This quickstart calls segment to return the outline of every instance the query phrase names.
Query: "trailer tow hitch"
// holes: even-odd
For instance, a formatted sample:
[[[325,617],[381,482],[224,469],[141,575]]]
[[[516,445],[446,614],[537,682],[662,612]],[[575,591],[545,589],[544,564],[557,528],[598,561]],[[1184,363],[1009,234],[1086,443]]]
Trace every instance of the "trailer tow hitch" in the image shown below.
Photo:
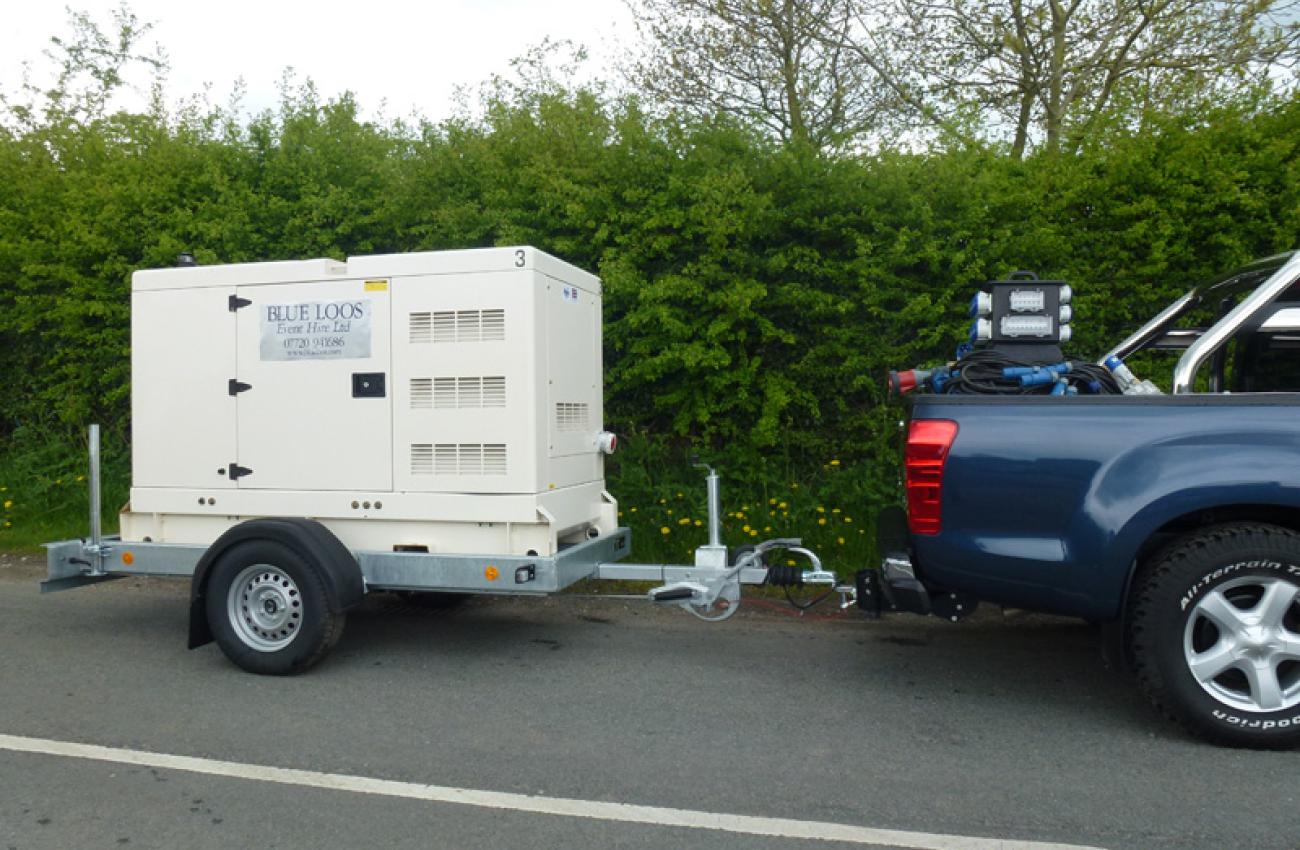
[[[855,587],[838,584],[836,574],[824,569],[818,556],[803,546],[799,538],[770,539],[741,554],[733,565],[726,567],[696,566],[690,578],[668,583],[650,590],[650,601],[663,604],[676,604],[701,619],[712,622],[718,622],[733,616],[740,606],[742,584],[783,586],[820,585],[841,593],[843,607],[854,605]],[[800,557],[807,560],[808,566],[767,566],[764,561],[765,554],[781,551],[785,557]],[[697,563],[702,553],[697,549]]]
[[[728,557],[728,549],[721,541],[719,475],[710,467],[707,478],[709,525],[709,543],[696,549],[694,566],[661,566],[659,572],[664,584],[649,591],[649,599],[656,603],[677,605],[703,620],[717,622],[731,618],[740,607],[742,584],[783,586],[820,585],[840,594],[842,609],[855,604],[856,588],[852,585],[840,585],[834,573],[825,569],[816,553],[803,546],[800,538],[776,538],[736,551],[733,564]],[[773,565],[767,555],[783,551],[787,564],[783,566]],[[805,566],[789,565],[788,559],[801,558],[807,562]],[[607,573],[614,573],[619,569],[616,565]],[[636,565],[626,565],[630,569],[637,569]]]

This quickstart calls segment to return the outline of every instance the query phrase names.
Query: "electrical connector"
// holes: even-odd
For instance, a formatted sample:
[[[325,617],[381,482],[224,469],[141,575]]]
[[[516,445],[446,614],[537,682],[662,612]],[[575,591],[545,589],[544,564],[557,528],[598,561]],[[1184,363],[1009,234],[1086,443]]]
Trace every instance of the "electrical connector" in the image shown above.
[[[888,390],[891,395],[906,395],[930,379],[931,372],[927,370],[911,369],[902,371],[890,371],[888,378]]]

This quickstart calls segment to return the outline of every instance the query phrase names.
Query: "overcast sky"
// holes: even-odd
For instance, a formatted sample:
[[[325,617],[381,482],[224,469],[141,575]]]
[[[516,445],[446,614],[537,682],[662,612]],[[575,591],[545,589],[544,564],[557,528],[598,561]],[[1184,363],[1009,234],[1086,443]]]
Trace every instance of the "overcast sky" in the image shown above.
[[[291,65],[301,77],[311,77],[326,97],[350,89],[372,115],[385,99],[388,117],[407,116],[414,110],[434,120],[450,114],[456,86],[475,87],[495,73],[507,74],[510,60],[547,38],[571,40],[589,47],[594,70],[609,66],[623,47],[635,41],[631,16],[621,0],[427,0],[423,3],[392,0],[321,0],[311,3],[274,0],[134,0],[129,5],[139,19],[156,25],[145,41],[165,48],[171,67],[168,88],[169,102],[200,91],[205,83],[213,84],[213,101],[224,103],[236,78],[246,82],[245,108],[256,111],[277,103],[277,86],[284,68]],[[42,55],[51,35],[67,33],[65,5],[57,0],[7,0],[0,35],[0,89],[11,93],[19,87],[23,59],[38,69],[50,67]],[[70,0],[69,6],[88,12],[109,33],[116,0]]]

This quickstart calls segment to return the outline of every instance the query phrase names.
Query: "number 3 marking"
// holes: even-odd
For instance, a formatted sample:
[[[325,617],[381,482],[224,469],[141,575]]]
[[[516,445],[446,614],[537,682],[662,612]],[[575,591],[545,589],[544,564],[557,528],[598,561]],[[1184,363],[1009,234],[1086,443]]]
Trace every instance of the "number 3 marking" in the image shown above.
[[[522,248],[515,251],[515,266],[521,268],[525,266],[526,258],[525,252]]]

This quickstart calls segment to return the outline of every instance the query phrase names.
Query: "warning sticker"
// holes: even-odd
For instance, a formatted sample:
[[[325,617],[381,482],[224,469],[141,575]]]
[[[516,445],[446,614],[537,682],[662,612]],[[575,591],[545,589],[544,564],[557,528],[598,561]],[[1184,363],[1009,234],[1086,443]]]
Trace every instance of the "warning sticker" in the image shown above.
[[[264,361],[365,359],[371,357],[371,301],[367,299],[260,305],[260,359]]]

